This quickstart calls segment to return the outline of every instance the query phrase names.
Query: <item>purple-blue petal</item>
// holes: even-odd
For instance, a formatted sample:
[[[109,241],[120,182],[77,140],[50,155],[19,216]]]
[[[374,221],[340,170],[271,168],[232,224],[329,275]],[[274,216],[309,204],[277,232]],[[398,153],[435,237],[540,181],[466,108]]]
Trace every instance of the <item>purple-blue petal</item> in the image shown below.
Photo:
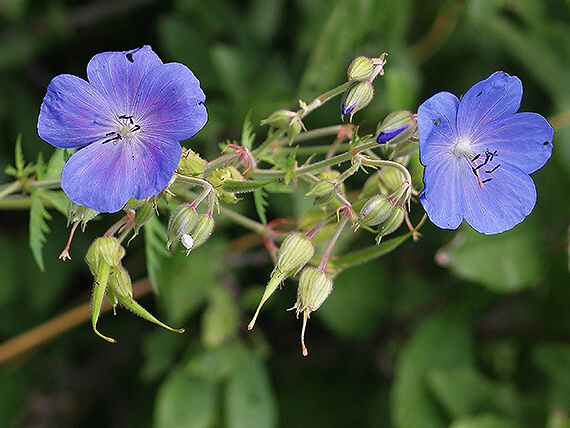
[[[139,140],[131,139],[121,140],[115,143],[94,143],[73,154],[64,167],[62,174],[62,188],[68,197],[76,204],[86,206],[100,212],[115,212],[120,210],[132,195],[139,200],[159,193],[168,183],[179,161],[181,151],[180,144],[175,141],[152,139]]]
[[[444,229],[456,229],[461,223],[464,216],[465,202],[462,187],[463,182],[462,171],[456,161],[452,158],[447,158],[447,162],[431,165],[424,170],[424,188],[420,195],[420,200],[431,222],[437,226]]]
[[[476,141],[480,136],[485,134],[488,126],[491,122],[507,115],[513,114],[519,109],[522,96],[522,82],[515,76],[510,76],[503,72],[495,72],[486,79],[477,83],[469,89],[461,99],[457,114],[457,129],[461,137]]]
[[[113,115],[105,101],[86,81],[73,75],[63,74],[54,78],[48,86],[47,91],[40,108],[37,126],[38,135],[51,145],[62,148],[78,148],[83,147],[97,140],[106,133]]]
[[[532,210],[536,202],[536,189],[532,178],[525,172],[509,164],[502,164],[492,175],[492,180],[484,183],[482,187],[478,184],[475,176],[468,169],[464,173],[465,177],[464,188],[466,205],[464,214],[466,220],[476,231],[486,234],[496,234],[510,229],[522,221]]]
[[[502,164],[506,162],[517,167],[528,174],[532,173],[542,167],[551,156],[552,150],[553,129],[543,117],[535,113],[517,113],[513,115],[503,116],[488,124],[485,132],[481,132],[479,139],[472,145],[476,152],[484,152],[485,149],[496,150],[498,154],[497,161]]]
[[[89,62],[87,66],[87,77],[92,87],[102,95],[116,116],[121,115],[131,115],[135,101],[136,94],[140,91],[142,81],[149,71],[162,65],[162,61],[148,45],[141,48],[123,52],[106,52],[95,55]]]
[[[409,124],[404,124],[394,129],[381,132],[379,134],[377,138],[377,143],[381,144],[386,143],[407,129],[411,125]]]
[[[182,140],[192,137],[207,123],[207,112],[204,105],[205,95],[200,87],[199,81],[187,67],[178,63],[169,63],[149,71],[141,83],[135,104],[133,113],[140,118],[140,125],[142,129],[162,134],[176,140]]]
[[[425,166],[433,161],[437,161],[442,156],[446,156],[457,137],[456,126],[456,117],[459,101],[456,96],[448,92],[439,92],[424,102],[418,109],[418,123],[419,143],[420,161]]]

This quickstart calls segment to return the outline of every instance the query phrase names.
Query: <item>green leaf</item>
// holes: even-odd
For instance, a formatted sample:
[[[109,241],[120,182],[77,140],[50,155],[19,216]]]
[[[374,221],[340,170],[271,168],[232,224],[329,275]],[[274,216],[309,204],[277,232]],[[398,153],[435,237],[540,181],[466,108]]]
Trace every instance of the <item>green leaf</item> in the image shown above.
[[[520,398],[511,385],[507,384],[502,385],[492,381],[472,367],[459,367],[454,369],[443,368],[435,368],[429,371],[427,378],[430,387],[452,419],[482,412],[494,412],[515,417],[521,413]]]
[[[284,169],[286,173],[285,172],[284,181],[285,185],[288,185],[295,172],[296,160],[296,153],[299,146],[295,146],[289,155],[286,161],[286,164]]]
[[[381,243],[373,247],[369,247],[362,250],[355,251],[335,259],[330,262],[335,270],[341,271],[353,266],[364,263],[368,261],[373,260],[394,250],[397,248],[413,235],[410,231],[409,233],[390,239],[381,241]]]
[[[210,296],[210,301],[202,316],[201,330],[202,342],[205,347],[217,347],[234,339],[237,334],[240,325],[239,310],[233,297],[225,287],[220,286],[211,289]]]
[[[155,406],[154,425],[158,428],[202,428],[215,426],[218,413],[218,387],[215,382],[193,376],[185,370],[176,370],[163,382],[158,392]]]
[[[42,190],[39,196],[40,196],[44,203],[47,203],[48,207],[53,207],[63,215],[67,217],[67,211],[70,201],[63,191]]]
[[[65,149],[57,148],[49,159],[45,173],[45,175],[40,179],[45,180],[55,180],[61,178],[61,173],[66,161],[65,156]]]
[[[251,121],[251,108],[247,114],[244,120],[242,128],[241,139],[241,145],[246,148],[250,150],[252,149],[253,144],[255,137],[254,131]]]
[[[263,225],[267,225],[266,207],[269,205],[266,199],[267,193],[263,188],[254,191],[253,194],[254,203],[257,214],[260,220]]]
[[[542,271],[542,243],[535,227],[528,218],[527,221],[506,232],[496,235],[486,235],[480,234],[468,227],[464,227],[459,233],[458,237],[449,245],[440,251],[438,260],[442,261],[458,276],[463,279],[479,283],[496,292],[502,292],[506,293],[515,292],[535,286],[541,277]]]
[[[158,294],[158,280],[157,276],[161,265],[165,259],[169,258],[171,254],[166,248],[166,228],[156,216],[152,216],[143,226],[144,232],[145,251],[147,274],[154,292]]]
[[[468,416],[457,420],[452,423],[449,428],[523,428],[511,420],[501,416],[493,414],[484,413],[476,416]]]
[[[15,145],[15,167],[18,175],[16,176],[21,179],[24,175],[25,162],[22,147],[22,141],[21,134],[18,134]]]
[[[552,344],[546,344],[536,345],[532,351],[532,356],[535,363],[548,376],[550,383],[550,388],[548,400],[548,408],[559,408],[570,409],[570,345],[554,343]]]
[[[218,281],[225,262],[224,256],[225,244],[212,237],[201,247],[186,257],[186,252],[176,247],[170,258],[162,259],[157,271],[157,285],[165,311],[171,323],[178,324],[182,323],[205,303],[211,289],[219,285]]]
[[[426,384],[426,376],[429,371],[437,368],[448,369],[473,366],[473,343],[470,333],[470,327],[461,310],[439,313],[424,321],[420,326],[415,328],[414,333],[405,346],[401,350],[395,369],[396,377],[393,384],[391,396],[392,404],[392,419],[395,427],[404,428],[427,428],[447,426],[445,418],[438,404],[433,398]]]
[[[270,183],[275,180],[263,182],[259,182],[251,180],[242,180],[224,179],[221,184],[221,189],[226,192],[235,193],[248,193],[262,188]]]
[[[47,238],[45,234],[50,232],[50,229],[47,224],[46,220],[50,220],[51,216],[44,207],[41,196],[42,192],[38,191],[31,195],[31,202],[29,222],[29,245],[37,265],[43,273],[45,269],[42,250]]]
[[[352,338],[360,338],[365,337],[377,330],[379,325],[383,320],[389,308],[390,279],[380,263],[375,262],[355,267],[343,272],[334,279],[334,287],[333,291],[315,315],[311,314],[311,319],[315,317],[341,336]],[[310,321],[307,336],[310,345]]]
[[[231,428],[268,428],[277,426],[277,416],[275,398],[269,380],[267,369],[257,356],[251,353],[244,351],[236,365],[236,369],[232,376],[228,379],[225,392],[224,413],[226,417],[227,426]]]

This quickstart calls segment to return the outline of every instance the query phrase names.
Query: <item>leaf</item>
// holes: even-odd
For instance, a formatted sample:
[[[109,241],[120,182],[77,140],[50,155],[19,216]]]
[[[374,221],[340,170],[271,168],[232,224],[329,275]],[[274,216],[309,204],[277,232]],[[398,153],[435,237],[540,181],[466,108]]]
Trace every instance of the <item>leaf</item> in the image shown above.
[[[44,244],[46,241],[46,233],[50,233],[50,229],[47,224],[46,220],[50,220],[52,218],[45,208],[42,201],[41,195],[42,191],[37,191],[31,195],[31,202],[29,222],[29,245],[37,265],[43,273],[45,270],[43,256],[42,252]]]
[[[558,407],[566,409],[570,409],[570,345],[564,344],[553,343],[551,344],[544,344],[536,345],[532,351],[532,358],[536,365],[547,375],[550,382],[550,388],[548,400],[548,408],[554,408]]]
[[[240,323],[239,310],[233,297],[225,287],[219,286],[211,289],[211,294],[210,301],[202,316],[201,330],[202,342],[205,347],[217,347],[234,339],[237,334]]]
[[[264,182],[260,182],[251,180],[244,180],[224,179],[222,182],[220,187],[223,191],[233,193],[248,193],[262,188],[275,180],[268,181]]]
[[[535,286],[542,275],[541,241],[536,229],[528,218],[527,221],[506,232],[496,235],[482,235],[467,227],[463,228],[453,242],[438,253],[437,260],[449,268],[458,276],[463,279],[479,283],[496,292],[511,293]]]
[[[359,338],[366,337],[376,330],[385,317],[389,309],[390,279],[380,263],[376,262],[358,266],[343,272],[334,279],[334,287],[333,291],[315,315],[311,314],[311,318],[315,317],[341,336],[351,338]],[[310,332],[308,332],[309,338],[310,342]]]
[[[289,155],[286,161],[284,181],[285,185],[288,185],[295,172],[296,160],[296,153],[299,146],[295,146]]]
[[[224,410],[226,417],[226,426],[233,428],[268,428],[277,426],[277,416],[275,398],[269,380],[267,369],[257,356],[244,350],[239,360],[236,364],[236,369],[231,377],[227,381],[225,393]]]
[[[263,225],[267,225],[266,207],[268,206],[268,201],[266,200],[267,192],[262,188],[261,188],[254,191],[253,194],[254,203],[257,214],[260,220]]]
[[[218,413],[218,384],[203,378],[196,377],[184,370],[180,369],[172,372],[168,378],[161,385],[157,395],[154,417],[154,425],[158,428],[199,428],[215,426]]]
[[[484,413],[476,416],[468,416],[454,421],[450,426],[450,428],[523,428],[511,420],[498,415],[488,413]]]
[[[439,313],[425,320],[420,326],[415,328],[414,333],[405,346],[401,350],[395,369],[396,375],[391,391],[392,413],[392,419],[395,426],[399,428],[427,428],[447,426],[446,421],[437,402],[433,398],[426,384],[426,376],[429,371],[437,368],[448,369],[473,366],[473,341],[470,335],[470,327],[462,312],[458,310]]]
[[[241,137],[241,145],[246,148],[250,150],[252,149],[253,144],[255,137],[255,135],[253,131],[253,127],[251,121],[251,108],[246,115],[243,123]]]
[[[166,228],[156,216],[152,216],[143,226],[144,232],[145,251],[147,274],[154,292],[158,294],[158,280],[157,276],[161,265],[165,259],[169,258],[171,254],[166,248]]]
[[[413,235],[410,231],[409,233],[390,239],[381,241],[381,243],[373,247],[369,247],[362,250],[355,251],[339,257],[331,261],[333,268],[338,271],[341,271],[353,266],[364,263],[368,261],[373,260],[394,250],[397,248]]]
[[[56,209],[63,215],[67,217],[68,212],[68,208],[70,201],[63,191],[41,190],[40,196],[43,201],[48,207],[52,207]]]
[[[45,180],[55,180],[61,178],[61,173],[66,161],[65,158],[65,149],[57,148],[49,159],[45,173],[45,175],[40,179]]]
[[[427,378],[430,387],[452,419],[482,412],[495,412],[513,417],[520,415],[521,410],[520,405],[521,399],[511,385],[507,384],[503,385],[486,378],[474,368],[465,366],[451,369],[447,368],[435,368],[429,371]]]

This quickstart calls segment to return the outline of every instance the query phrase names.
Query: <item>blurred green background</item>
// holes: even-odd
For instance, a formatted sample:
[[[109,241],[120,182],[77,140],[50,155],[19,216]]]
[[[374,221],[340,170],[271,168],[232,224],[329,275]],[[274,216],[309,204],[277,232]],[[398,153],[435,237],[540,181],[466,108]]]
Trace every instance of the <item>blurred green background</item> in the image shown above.
[[[356,122],[372,129],[390,110],[414,109],[429,96],[442,89],[460,94],[498,69],[521,78],[524,88],[522,110],[540,112],[555,126],[554,149],[551,161],[533,176],[538,187],[538,205],[524,223],[499,236],[480,236],[467,227],[447,232],[425,224],[420,242],[409,242],[382,259],[347,270],[336,279],[333,294],[310,319],[307,334],[310,356],[303,359],[298,345],[300,322],[288,311],[296,299],[293,280],[268,301],[254,331],[244,329],[273,266],[265,250],[249,233],[220,218],[212,239],[187,259],[177,253],[164,261],[158,272],[160,297],[145,296],[140,302],[161,318],[188,331],[183,336],[167,332],[122,310],[101,317],[100,331],[119,339],[113,346],[96,337],[86,322],[0,365],[0,426],[15,427],[277,427],[544,427],[570,427],[570,286],[568,252],[570,210],[570,1],[566,0],[242,0],[91,0],[0,0],[0,165],[13,164],[14,144],[20,132],[27,161],[54,151],[37,137],[35,127],[40,104],[50,79],[63,72],[85,77],[86,62],[96,53],[151,45],[163,60],[185,63],[197,75],[207,96],[209,123],[188,145],[210,160],[219,154],[218,142],[239,138],[242,123],[249,110],[258,135],[265,131],[256,124],[277,108],[295,109],[299,98],[306,100],[344,82],[347,64],[356,56],[388,54],[386,74],[375,81],[376,96],[372,104],[354,117]],[[71,260],[64,263],[56,259],[67,239],[66,220],[54,210],[45,250],[45,273],[37,269],[28,246],[28,215],[25,211],[0,211],[0,343],[14,337],[88,300],[92,279],[82,259],[89,244],[119,218],[119,214],[94,221],[74,241]],[[299,214],[305,206],[300,198],[270,197],[269,219]],[[125,264],[134,279],[145,278],[143,238],[131,243]],[[339,123],[339,105],[334,101],[307,118],[309,128]],[[419,219],[422,207],[415,204],[411,213]]]

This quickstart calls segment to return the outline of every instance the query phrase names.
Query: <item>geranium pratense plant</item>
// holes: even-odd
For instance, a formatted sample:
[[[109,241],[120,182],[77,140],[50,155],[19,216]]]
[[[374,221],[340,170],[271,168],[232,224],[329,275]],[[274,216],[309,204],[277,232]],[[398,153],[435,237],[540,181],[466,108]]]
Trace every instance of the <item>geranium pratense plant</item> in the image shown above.
[[[49,85],[40,110],[37,127],[40,137],[54,146],[62,148],[78,148],[63,168],[61,185],[67,196],[75,203],[100,212],[115,212],[120,210],[130,198],[143,199],[160,193],[169,182],[180,160],[181,148],[179,141],[192,137],[203,127],[207,120],[204,94],[197,79],[187,67],[178,63],[163,63],[148,45],[138,49],[122,52],[106,52],[95,55],[87,65],[88,82],[76,76],[65,74],[55,77]]]
[[[215,226],[214,216],[219,214],[260,235],[276,263],[248,329],[253,328],[266,300],[293,276],[301,278],[294,310],[303,316],[301,334],[303,355],[309,354],[304,339],[307,320],[329,297],[336,276],[346,268],[383,256],[410,238],[417,239],[425,215],[414,225],[409,212],[418,196],[432,222],[443,228],[457,228],[464,219],[481,233],[497,233],[513,227],[531,212],[536,200],[535,186],[529,175],[544,165],[551,153],[553,132],[547,121],[536,113],[517,113],[522,95],[521,81],[500,71],[472,87],[461,100],[449,92],[440,92],[421,104],[417,114],[401,109],[389,114],[369,135],[350,122],[372,100],[374,78],[384,75],[385,53],[377,58],[357,57],[348,68],[347,81],[308,102],[300,101],[298,110],[277,110],[260,123],[269,127],[266,137],[257,144],[249,118],[245,120],[240,140],[224,142],[220,156],[207,161],[195,152],[180,147],[179,141],[191,137],[206,124],[205,98],[198,81],[186,66],[175,63],[163,64],[149,46],[129,51],[96,54],[87,66],[87,81],[67,74],[52,79],[40,110],[37,133],[55,147],[80,149],[64,164],[51,161],[61,169],[61,187],[74,204],[67,215],[73,230],[100,212],[115,212],[123,208],[126,214],[93,243],[85,258],[95,279],[91,305],[93,330],[110,342],[115,340],[96,331],[99,314],[104,297],[115,307],[119,303],[150,321],[177,332],[149,314],[134,301],[131,280],[122,263],[126,238],[133,239],[143,227],[149,280],[159,288],[157,272],[167,247],[190,255],[211,236]],[[283,194],[302,191],[312,207],[295,219],[267,219],[267,193]],[[341,113],[349,122],[307,130],[303,121],[308,114],[339,95]],[[42,184],[39,173],[29,190],[37,209],[63,195],[50,184],[41,189],[41,197],[32,192]],[[416,190],[408,164],[419,149],[424,171],[424,190]],[[252,193],[258,221],[233,210],[231,205],[242,201],[242,193]],[[32,248],[42,248],[46,223],[30,221]],[[376,235],[376,247],[359,244],[362,231]],[[0,193],[0,199],[23,188],[16,185]],[[156,218],[158,214],[170,216],[166,226]],[[15,176],[21,181],[26,174],[23,168]],[[67,259],[70,239],[62,255]],[[328,137],[331,144],[320,144]]]
[[[447,229],[456,229],[464,218],[476,231],[487,234],[496,234],[509,229],[519,223],[532,211],[537,198],[535,185],[529,175],[543,166],[551,155],[552,147],[553,129],[543,117],[535,113],[518,113],[522,96],[522,85],[520,80],[503,72],[497,72],[470,88],[460,100],[450,92],[440,92],[427,100],[418,108],[418,123],[420,159],[425,168],[424,175],[424,188],[419,198],[431,221],[439,227]]]

